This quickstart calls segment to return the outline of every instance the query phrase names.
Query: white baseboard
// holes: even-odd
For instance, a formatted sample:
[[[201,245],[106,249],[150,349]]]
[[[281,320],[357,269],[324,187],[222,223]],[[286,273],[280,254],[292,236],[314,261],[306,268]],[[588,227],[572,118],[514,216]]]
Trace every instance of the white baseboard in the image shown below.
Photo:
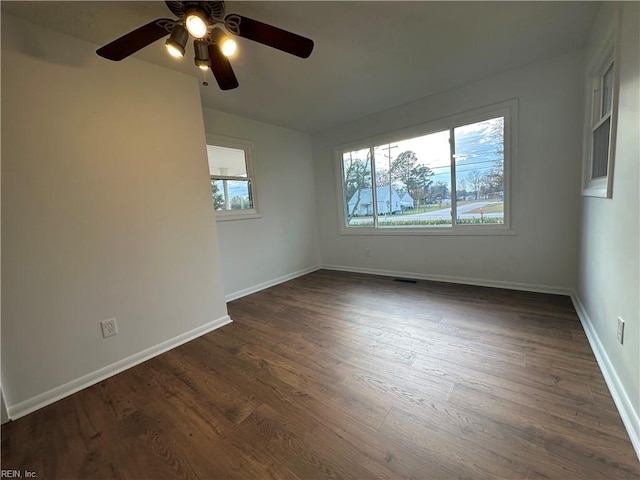
[[[395,277],[463,284],[564,295],[570,296],[594,354],[637,455],[640,460],[640,416],[634,408],[604,348],[580,299],[573,290],[562,287],[553,287],[541,285],[452,276],[422,274],[408,272],[330,265],[322,265],[307,268],[230,294],[225,297],[227,302],[243,297],[321,269]],[[232,322],[229,316],[225,316],[91,373],[29,399],[7,408],[9,419],[14,420],[70,395],[196,338]]]
[[[237,291],[226,295],[225,298],[227,302],[229,302],[279,284],[313,272],[318,270],[322,267],[316,265],[308,268],[267,281],[248,288]]]
[[[230,316],[225,316],[189,331],[107,366],[43,393],[7,408],[10,420],[14,420],[53,403],[61,399],[86,388],[174,348],[232,322]]]
[[[638,413],[634,408],[624,387],[604,347],[582,302],[576,292],[573,292],[571,296],[573,303],[600,369],[629,436],[634,449],[639,460],[640,458],[640,417]]]
[[[557,287],[542,285],[474,278],[427,274],[418,273],[354,267],[350,267],[331,265],[322,265],[322,269],[360,273],[384,276],[404,278],[470,285],[499,288],[524,291],[562,295],[570,296],[573,291],[565,287]]]

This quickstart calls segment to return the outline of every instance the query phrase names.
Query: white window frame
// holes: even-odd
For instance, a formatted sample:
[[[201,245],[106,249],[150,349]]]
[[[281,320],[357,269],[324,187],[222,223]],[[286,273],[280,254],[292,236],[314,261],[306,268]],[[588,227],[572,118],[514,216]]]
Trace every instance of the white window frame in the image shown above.
[[[583,142],[582,195],[585,196],[611,198],[613,191],[613,179],[617,130],[619,87],[619,75],[620,67],[617,34],[618,30],[619,16],[617,16],[612,30],[598,52],[591,60],[587,73],[585,89],[585,116]],[[607,162],[607,175],[603,177],[592,178],[593,163],[593,138],[596,128],[603,122],[610,118],[608,157]],[[612,103],[610,115],[602,115],[602,92],[603,76],[613,63]]]
[[[224,180],[248,180],[251,191],[252,208],[240,210],[215,210],[216,221],[225,221],[246,219],[261,218],[259,211],[255,169],[255,143],[248,140],[214,134],[206,134],[207,145],[224,147],[237,149],[245,151],[245,157],[247,177],[238,178],[215,175],[210,175],[211,180],[217,179]]]
[[[339,233],[345,235],[503,235],[513,235],[517,234],[512,217],[512,180],[516,175],[518,104],[517,98],[450,116],[445,118],[338,146],[334,151],[334,163],[337,183],[338,227]],[[342,169],[342,155],[346,152],[367,149],[374,145],[398,142],[406,139],[435,133],[482,121],[500,116],[504,116],[504,223],[484,225],[458,225],[431,227],[386,227],[382,228],[368,227],[347,227],[346,222],[346,205],[344,197],[344,177]]]

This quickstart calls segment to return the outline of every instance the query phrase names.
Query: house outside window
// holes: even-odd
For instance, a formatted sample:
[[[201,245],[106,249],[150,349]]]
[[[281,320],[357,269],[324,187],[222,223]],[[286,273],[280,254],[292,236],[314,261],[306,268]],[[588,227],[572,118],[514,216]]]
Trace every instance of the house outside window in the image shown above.
[[[501,234],[510,233],[510,176],[513,162],[514,136],[517,102],[513,100],[391,134],[338,148],[336,153],[339,178],[340,232],[348,234]]]
[[[227,220],[233,220],[259,217],[256,194],[255,178],[253,161],[254,155],[254,148],[252,142],[233,138],[214,135],[207,135],[207,153],[212,193],[212,200],[218,221]]]

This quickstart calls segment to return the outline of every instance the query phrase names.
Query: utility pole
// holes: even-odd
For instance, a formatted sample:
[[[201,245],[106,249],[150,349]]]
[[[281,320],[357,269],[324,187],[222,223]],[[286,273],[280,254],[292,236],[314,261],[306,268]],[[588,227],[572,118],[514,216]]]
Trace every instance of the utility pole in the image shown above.
[[[399,147],[397,145],[393,145],[389,144],[385,147],[381,147],[382,150],[387,149],[386,155],[383,151],[383,155],[388,159],[388,166],[389,164],[388,170],[389,180],[388,178],[389,184],[389,209],[388,213],[392,213],[392,197],[391,174],[391,150]]]

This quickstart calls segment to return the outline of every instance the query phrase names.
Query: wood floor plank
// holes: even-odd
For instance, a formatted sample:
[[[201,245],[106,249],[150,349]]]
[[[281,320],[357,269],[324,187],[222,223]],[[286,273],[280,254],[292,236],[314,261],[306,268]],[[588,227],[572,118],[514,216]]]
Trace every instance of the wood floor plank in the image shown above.
[[[294,401],[287,401],[286,409],[299,409],[332,431],[340,439],[336,443],[341,449],[346,443],[360,451],[361,455],[367,465],[377,463],[381,464],[398,478],[426,478],[427,464],[422,452],[412,450],[403,442],[397,442],[387,436],[382,435],[376,428],[372,428],[362,424],[334,405],[323,403],[311,395],[297,396]],[[452,471],[432,465],[428,470],[433,478],[449,478],[453,475]]]
[[[568,478],[629,478],[628,475],[638,475],[638,466],[633,464],[635,457],[634,453],[625,448],[627,442],[595,430],[556,416],[551,413],[547,413],[524,406],[516,399],[502,397],[492,392],[482,391],[475,386],[464,383],[459,383],[454,386],[449,402],[479,415],[483,415],[500,424],[508,426],[509,430],[544,448],[551,455],[561,457]]]
[[[458,355],[444,356],[430,352],[427,354],[421,353],[413,367],[433,375],[438,375],[471,380],[480,378],[485,382],[492,384],[503,379],[512,382],[517,385],[524,385],[538,390],[556,394],[563,398],[563,402],[573,405],[593,404],[593,397],[589,383],[573,381],[559,372],[541,371],[503,362],[501,367],[498,361],[490,363],[479,361],[471,361],[473,355],[464,356]]]
[[[290,479],[495,479],[640,479],[639,463],[569,298],[560,296],[422,281],[415,283],[394,282],[392,278],[321,270],[227,304],[234,322],[2,427],[2,468],[34,471],[40,478],[63,479]]]
[[[457,478],[526,478],[529,473],[528,468],[512,456],[504,456],[488,448],[486,443],[478,444],[476,439],[470,438],[468,432],[476,429],[483,431],[485,427],[478,417],[448,408],[439,402],[434,402],[425,409],[417,410],[412,414],[402,409],[394,407],[386,418],[379,431],[390,438],[397,438],[404,443],[411,445],[414,450],[420,451],[423,455],[427,453],[452,470]]]
[[[298,422],[286,420],[276,410],[269,406],[263,405],[236,428],[235,436],[239,436],[244,442],[257,441],[275,457],[282,459],[293,473],[302,478],[372,478],[372,474],[357,464],[349,463],[349,468],[345,468],[346,464],[343,459],[336,463],[326,451],[327,446],[309,442],[305,437],[305,432],[313,430],[316,425],[314,421],[308,417],[298,418]]]

